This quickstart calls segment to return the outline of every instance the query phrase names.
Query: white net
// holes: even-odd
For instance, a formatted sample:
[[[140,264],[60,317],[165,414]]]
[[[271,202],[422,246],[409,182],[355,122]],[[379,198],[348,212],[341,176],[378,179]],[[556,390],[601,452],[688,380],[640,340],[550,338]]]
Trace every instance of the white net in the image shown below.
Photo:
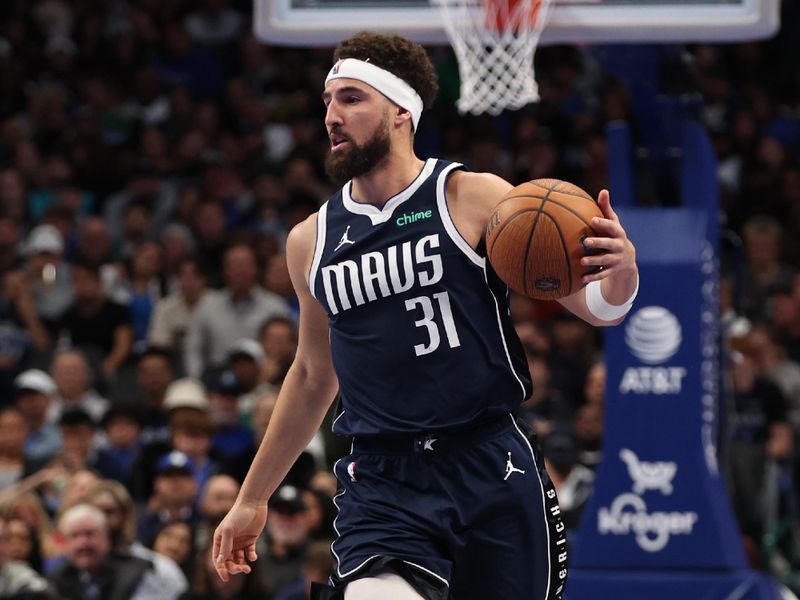
[[[547,20],[551,0],[431,0],[440,10],[444,26],[458,60],[461,83],[457,106],[460,112],[499,114],[505,109],[517,109],[539,99],[533,64],[535,49]]]

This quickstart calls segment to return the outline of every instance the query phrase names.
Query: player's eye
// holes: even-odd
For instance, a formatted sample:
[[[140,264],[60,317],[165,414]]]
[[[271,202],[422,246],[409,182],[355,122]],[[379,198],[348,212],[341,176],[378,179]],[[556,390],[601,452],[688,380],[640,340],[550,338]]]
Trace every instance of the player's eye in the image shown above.
[[[351,104],[358,103],[361,99],[357,96],[348,96],[346,99],[346,103]]]

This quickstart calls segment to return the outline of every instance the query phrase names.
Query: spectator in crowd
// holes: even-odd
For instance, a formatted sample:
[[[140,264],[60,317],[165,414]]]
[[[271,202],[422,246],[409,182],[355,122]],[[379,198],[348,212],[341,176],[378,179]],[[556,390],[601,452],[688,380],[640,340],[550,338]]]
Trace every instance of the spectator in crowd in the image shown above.
[[[197,486],[197,491],[201,490],[212,475],[220,471],[225,457],[218,449],[214,447],[213,438],[217,429],[217,425],[207,411],[188,408],[173,410],[170,416],[171,442],[171,447],[187,456],[190,463],[190,468]]]
[[[208,400],[206,390],[200,381],[190,378],[180,378],[168,384],[157,416],[163,421],[163,427],[149,435],[146,428],[142,440],[142,447],[134,465],[133,495],[137,502],[146,502],[151,495],[156,471],[156,465],[159,459],[173,449],[172,424],[175,419],[180,419],[183,414],[203,413],[207,422]]]
[[[784,349],[788,357],[797,364],[800,359],[800,274],[794,273],[775,282],[768,290],[768,306],[769,310],[767,314],[770,326],[778,342]]]
[[[606,386],[606,364],[601,360],[596,360],[589,366],[583,386],[583,396],[584,404],[590,404],[602,406],[604,402]]]
[[[19,410],[11,405],[0,410],[0,490],[4,490],[32,472],[35,467],[25,456],[24,450],[27,433],[27,425],[23,416]]]
[[[288,268],[285,254],[277,253],[268,258],[264,271],[263,282],[264,288],[283,298],[291,310],[292,318],[296,320],[299,314],[299,304],[290,280]]]
[[[270,590],[260,570],[256,568],[252,569],[249,573],[230,578],[228,582],[223,582],[214,569],[213,545],[201,549],[198,555],[198,559],[191,590],[180,599],[183,600],[246,600],[270,597]]]
[[[94,470],[86,469],[81,469],[67,474],[66,483],[59,486],[61,489],[56,488],[56,493],[54,498],[50,499],[51,513],[58,514],[62,513],[69,508],[83,502],[86,496],[101,480]]]
[[[582,387],[589,367],[594,360],[597,349],[593,328],[570,313],[562,310],[555,315],[552,325],[552,345],[548,358],[551,370],[553,383],[562,393],[566,402],[575,410],[581,404],[582,396]]]
[[[43,570],[43,563],[39,541],[35,531],[29,523],[19,518],[9,518],[7,521],[8,539],[7,548],[7,554],[10,559],[24,563],[35,570],[36,572],[41,574]]]
[[[210,50],[227,47],[236,41],[245,24],[242,15],[228,6],[229,2],[222,0],[206,0],[201,7],[191,12],[185,20],[186,31],[195,43]]]
[[[302,576],[283,587],[281,591],[276,594],[275,600],[306,600],[309,596],[312,583],[326,584],[333,571],[334,566],[330,548],[330,541],[315,541],[308,545],[303,563]]]
[[[47,581],[28,565],[24,563],[10,558],[8,554],[8,548],[10,537],[7,520],[0,515],[0,598],[33,598],[42,600],[55,599],[55,595],[50,588]]]
[[[143,598],[157,598],[165,600],[174,600],[188,589],[188,582],[182,570],[171,557],[159,554],[148,548],[135,539],[136,527],[136,514],[133,502],[126,489],[119,482],[109,481],[100,481],[86,493],[84,500],[100,509],[106,516],[112,548],[120,554],[128,554],[149,561],[152,565],[152,572],[146,576],[147,583],[137,593]]]
[[[769,288],[780,281],[785,281],[791,278],[791,269],[781,261],[783,230],[780,223],[773,217],[761,214],[749,218],[743,226],[743,236],[746,264],[743,306],[744,315],[752,319],[765,312],[765,303]]]
[[[204,198],[197,203],[194,212],[190,216],[192,229],[197,243],[196,251],[197,257],[203,267],[209,282],[214,288],[224,285],[223,268],[223,260],[229,240],[229,235],[225,212],[222,204],[208,198]]]
[[[239,482],[227,474],[218,474],[210,476],[202,491],[198,505],[202,522],[196,531],[196,539],[198,546],[203,547],[210,542],[215,529],[233,505],[240,488]]]
[[[325,459],[326,451],[322,433],[318,432],[297,459],[289,471],[284,481],[301,489],[306,488],[316,469],[326,464]],[[251,423],[255,443],[262,439],[271,418],[277,399],[277,391],[269,391],[258,400],[254,409]],[[243,454],[240,460],[228,462],[228,472],[239,481],[243,481],[252,460],[251,455]]]
[[[265,358],[262,375],[262,379],[274,385],[280,385],[293,361],[297,346],[297,327],[294,321],[285,317],[273,317],[265,322],[259,331],[258,339],[262,347]]]
[[[575,533],[579,526],[582,511],[592,491],[595,475],[591,469],[579,463],[578,442],[574,432],[569,428],[563,426],[553,430],[541,438],[541,442],[544,459],[557,493],[563,522],[568,531]]]
[[[209,413],[214,425],[214,431],[212,442],[214,448],[218,455],[228,460],[235,460],[244,455],[252,459],[255,453],[255,446],[251,428],[240,422],[240,411],[238,403],[238,399],[246,390],[236,374],[229,369],[219,374],[210,387],[209,402]]]
[[[72,346],[82,349],[88,356],[96,359],[99,373],[107,379],[112,378],[131,353],[133,338],[130,309],[107,299],[102,287],[98,268],[86,262],[75,262],[72,268],[72,281],[75,293],[75,302],[66,312],[61,319],[57,329],[60,335],[66,335]]]
[[[249,422],[254,407],[259,398],[265,393],[274,389],[271,383],[263,379],[263,370],[266,364],[266,357],[262,348],[258,341],[250,339],[242,339],[235,342],[230,348],[228,354],[228,371],[234,374],[240,385],[241,390],[237,398],[237,404],[239,412],[245,422]]]
[[[80,408],[76,408],[63,412],[59,419],[58,427],[62,443],[62,448],[53,460],[71,472],[94,469],[97,459],[97,449],[95,445],[95,425],[88,413]]]
[[[111,407],[103,416],[101,423],[105,437],[105,443],[97,455],[96,468],[103,478],[114,480],[123,484],[130,490],[133,485],[133,469],[142,447],[142,441],[143,419],[138,405],[129,403],[124,404],[120,403]]]
[[[290,485],[282,485],[269,500],[269,513],[267,522],[266,533],[260,540],[259,561],[255,568],[260,570],[270,589],[278,593],[288,584],[302,576],[304,556],[309,539],[308,521],[305,516],[306,507],[300,490]]]
[[[163,274],[166,281],[167,291],[171,293],[179,292],[180,268],[184,261],[193,259],[195,247],[193,235],[188,226],[179,222],[172,222],[165,227],[159,239],[159,245],[163,252]],[[162,345],[157,343],[153,345]]]
[[[167,408],[164,406],[174,379],[174,372],[169,353],[161,348],[151,347],[138,354],[136,368],[137,395],[129,400],[139,403],[142,409],[144,423],[143,438],[143,444],[158,440],[164,441],[168,438],[167,421]]]
[[[177,202],[177,189],[168,181],[160,178],[154,165],[144,159],[137,163],[124,189],[109,197],[104,204],[104,218],[109,227],[112,239],[121,243],[125,238],[124,223],[126,210],[132,206],[140,206],[153,216],[148,219],[147,227],[141,232],[144,237],[157,237],[167,222],[174,209]]]
[[[734,344],[743,343],[751,352],[759,375],[767,378],[779,387],[788,404],[789,419],[796,431],[800,425],[800,364],[788,358],[785,348],[776,341],[774,331],[762,324],[754,324],[745,334],[742,340],[735,340]]]
[[[146,346],[146,341],[154,308],[161,298],[165,289],[165,283],[161,276],[162,266],[161,249],[159,245],[153,242],[146,241],[139,244],[133,249],[128,276],[124,286],[123,293],[118,300],[130,308],[135,343],[139,346]]]
[[[587,403],[580,407],[576,413],[573,426],[578,441],[579,463],[595,471],[602,458],[603,418],[603,405],[598,403]]]
[[[92,388],[92,375],[89,363],[81,351],[74,349],[64,349],[56,352],[51,365],[50,369],[56,388],[56,392],[51,400],[47,418],[51,422],[57,422],[63,412],[75,408],[79,408],[87,412],[95,422],[99,423],[103,416],[110,406],[108,401]]]
[[[153,484],[154,491],[148,502],[147,510],[140,516],[137,527],[137,538],[146,543],[151,543],[156,534],[165,523],[176,519],[187,521],[193,528],[199,521],[199,516],[195,509],[195,503],[198,487],[189,457],[180,451],[174,450],[159,459]]]
[[[767,509],[764,496],[753,493],[753,490],[763,490],[767,484],[765,464],[770,460],[774,466],[784,463],[791,458],[793,451],[793,431],[788,419],[787,404],[778,387],[766,378],[758,374],[751,347],[742,345],[731,353],[734,413],[732,420],[732,439],[730,443],[730,469],[729,482],[732,492],[733,507],[744,535],[756,548],[765,531]]]
[[[194,530],[188,523],[182,520],[174,520],[164,524],[156,535],[153,544],[153,551],[161,556],[168,558],[179,567],[184,575],[190,575],[192,571],[192,562],[194,550],[193,534]]]
[[[32,293],[38,315],[45,321],[52,321],[59,317],[73,301],[73,295],[69,265],[64,259],[64,243],[62,233],[52,225],[39,225],[30,232],[25,242],[24,249],[26,260],[24,267]]]
[[[36,309],[32,290],[28,281],[21,270],[0,273],[2,285],[0,292],[0,389],[6,397],[10,397],[13,389],[12,383],[16,375],[31,361],[32,357],[47,351],[50,341],[46,328]]]
[[[190,325],[186,341],[186,370],[189,375],[197,377],[210,369],[224,367],[229,347],[238,340],[244,338],[253,338],[261,324],[273,316],[286,316],[290,313],[286,302],[274,294],[266,291],[257,285],[257,267],[254,253],[248,246],[238,245],[227,250],[224,259],[224,270],[225,286],[223,290],[209,292],[197,308]]]
[[[206,294],[206,278],[197,260],[193,258],[183,258],[177,269],[177,291],[159,300],[155,306],[148,333],[148,343],[152,346],[167,349],[172,353],[176,354],[182,351],[184,339],[195,310],[202,302]]]
[[[572,417],[572,408],[564,399],[560,392],[552,385],[550,367],[545,354],[532,348],[525,347],[525,352],[532,379],[535,383],[531,396],[522,405],[526,420],[531,425],[538,435],[545,436],[560,423],[568,422]]]
[[[10,521],[20,520],[27,524],[36,538],[36,545],[40,551],[42,563],[42,571],[46,572],[55,557],[60,557],[61,549],[56,537],[52,522],[39,495],[35,491],[27,490],[11,494],[4,494],[0,498],[0,513]],[[48,474],[52,469],[41,469],[32,476],[39,476],[40,481],[52,479]]]
[[[79,229],[76,246],[77,258],[79,262],[85,262],[98,268],[111,267],[111,263],[115,260],[113,242],[107,222],[102,217],[90,216],[85,219]]]
[[[231,477],[225,474],[218,474],[210,477],[203,490],[199,504],[200,513],[203,518],[204,522],[212,527],[208,530],[213,532],[213,528],[221,521],[232,505],[236,498],[240,487],[239,483]]]
[[[29,460],[44,462],[54,455],[61,447],[61,440],[56,425],[49,422],[47,418],[50,404],[56,391],[55,383],[48,374],[40,370],[30,369],[18,375],[14,382],[14,386],[16,390],[16,405],[25,420],[28,431],[25,444],[25,455]]]
[[[336,538],[333,522],[337,513],[336,507],[331,496],[321,490],[313,489],[306,489],[302,491],[303,500],[306,508],[306,518],[308,523],[309,537],[316,540],[327,540],[331,541]]]
[[[335,476],[328,469],[319,469],[313,475],[308,486],[310,490],[317,491],[324,494],[333,500],[338,491],[337,482]]]
[[[107,522],[103,512],[93,505],[79,503],[63,512],[58,521],[58,528],[63,538],[66,561],[49,577],[62,600],[83,600],[87,598],[109,600],[128,600],[135,597],[146,583],[145,577],[152,569],[152,564],[143,559],[127,555],[120,555],[113,552]]]

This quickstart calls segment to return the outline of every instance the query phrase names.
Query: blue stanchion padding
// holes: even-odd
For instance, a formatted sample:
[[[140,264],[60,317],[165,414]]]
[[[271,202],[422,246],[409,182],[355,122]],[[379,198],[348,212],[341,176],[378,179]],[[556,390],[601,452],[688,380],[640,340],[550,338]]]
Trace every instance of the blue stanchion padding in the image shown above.
[[[571,566],[579,570],[747,570],[739,533],[717,465],[716,424],[719,384],[717,274],[716,247],[706,239],[708,211],[695,209],[631,209],[620,211],[623,224],[636,247],[641,279],[638,297],[624,325],[605,331],[607,378],[603,456],[592,497],[585,510]]]

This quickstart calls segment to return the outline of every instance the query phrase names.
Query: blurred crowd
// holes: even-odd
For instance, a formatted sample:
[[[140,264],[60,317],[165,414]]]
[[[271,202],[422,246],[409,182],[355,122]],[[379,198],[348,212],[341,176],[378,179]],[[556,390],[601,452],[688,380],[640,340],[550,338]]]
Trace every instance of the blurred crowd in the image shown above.
[[[331,571],[335,484],[329,467],[349,446],[330,433],[331,414],[275,495],[254,571],[225,583],[213,574],[210,559],[211,532],[232,504],[268,421],[297,344],[297,306],[283,255],[286,233],[333,193],[322,166],[328,145],[319,95],[332,50],[264,46],[251,35],[252,0],[6,0],[0,4],[0,597],[108,599],[306,598],[311,581],[325,581]],[[800,79],[792,57],[800,56],[800,1],[783,0],[783,30],[772,40],[725,45],[698,44],[672,49],[663,62],[662,92],[702,93],[702,117],[717,151],[727,255],[722,281],[721,313],[730,347],[727,444],[732,498],[754,565],[789,575],[799,570],[788,541],[765,550],[763,542],[783,518],[796,525],[798,476],[795,445],[800,414]],[[608,184],[604,125],[619,119],[637,123],[627,90],[589,46],[541,48],[536,57],[541,103],[495,118],[459,116],[452,106],[457,94],[457,66],[448,48],[430,48],[442,82],[440,97],[417,134],[417,153],[461,161],[474,170],[494,172],[515,183],[540,177],[568,178],[594,195]],[[513,297],[511,311],[536,385],[522,412],[539,434],[568,527],[575,531],[601,456],[605,370],[601,334],[550,304]],[[637,191],[643,204],[673,203],[644,182]]]

